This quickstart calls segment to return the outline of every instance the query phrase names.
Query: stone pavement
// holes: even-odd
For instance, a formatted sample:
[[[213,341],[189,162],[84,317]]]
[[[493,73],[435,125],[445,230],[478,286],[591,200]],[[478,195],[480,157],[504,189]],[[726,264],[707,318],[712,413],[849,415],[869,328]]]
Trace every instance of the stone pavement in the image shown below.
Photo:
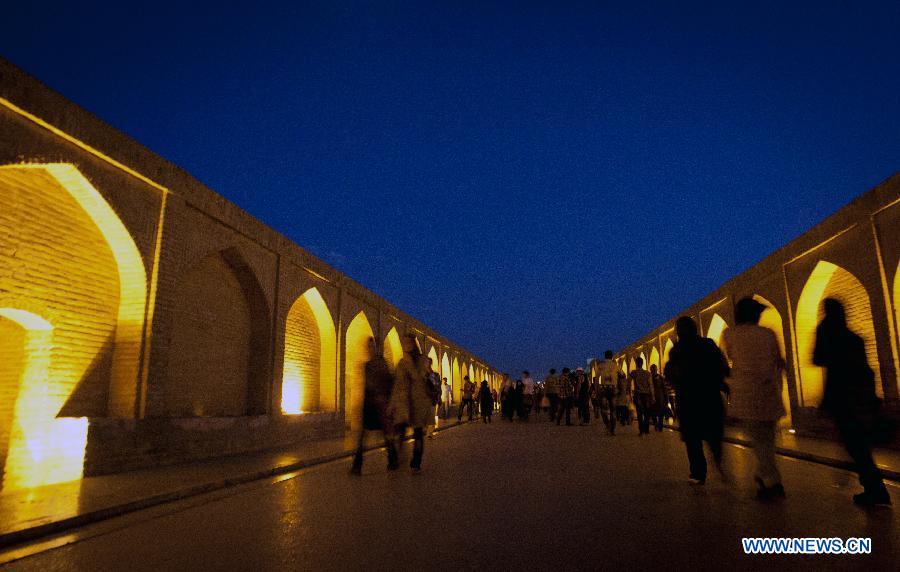
[[[846,470],[786,458],[779,461],[788,495],[784,501],[763,504],[754,499],[751,477],[752,453],[741,447],[725,446],[725,468],[731,479],[724,483],[714,474],[705,487],[687,484],[687,462],[676,432],[668,431],[638,439],[634,425],[609,438],[598,425],[569,427],[538,423],[507,423],[496,420],[492,425],[468,424],[427,442],[422,475],[384,471],[383,452],[370,453],[363,477],[350,477],[346,462],[335,462],[142,511],[74,531],[62,544],[7,564],[11,570],[297,570],[511,570],[684,569],[700,570],[815,569],[896,569],[900,513],[891,509],[859,509],[850,499],[858,487]],[[742,537],[871,537],[872,555],[794,556],[747,556],[741,548]],[[889,489],[900,500],[900,491],[893,482]]]
[[[303,442],[292,447],[189,464],[86,478],[78,481],[30,489],[0,492],[0,547],[12,545],[126,513],[278,474],[284,473],[346,456],[356,450],[355,438],[349,437]],[[367,448],[379,448],[384,442],[379,433],[367,438]],[[455,416],[447,421],[441,420],[439,431],[456,425]]]

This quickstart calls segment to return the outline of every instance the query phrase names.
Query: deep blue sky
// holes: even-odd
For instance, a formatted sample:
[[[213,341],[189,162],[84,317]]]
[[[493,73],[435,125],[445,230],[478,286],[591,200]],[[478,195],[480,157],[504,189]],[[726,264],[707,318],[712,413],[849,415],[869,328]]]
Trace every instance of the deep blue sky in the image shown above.
[[[5,7],[0,54],[189,172],[218,192],[404,309],[503,369],[539,371],[574,364],[631,341],[900,169],[900,2],[837,2],[623,2],[613,5],[548,1],[323,1],[185,7],[117,2],[103,9],[96,3],[15,2]]]

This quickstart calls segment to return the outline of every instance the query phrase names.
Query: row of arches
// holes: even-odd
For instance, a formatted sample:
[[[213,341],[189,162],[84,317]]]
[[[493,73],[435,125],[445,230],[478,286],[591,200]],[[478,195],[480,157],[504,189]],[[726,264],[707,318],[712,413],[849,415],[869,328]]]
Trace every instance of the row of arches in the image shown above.
[[[148,268],[153,256],[151,248],[143,255],[122,220],[92,183],[72,164],[0,165],[0,451],[0,489],[25,488],[78,479],[82,476],[90,417],[120,416],[214,417],[270,414],[273,402],[284,413],[357,411],[363,388],[363,365],[368,358],[368,340],[376,336],[366,314],[360,310],[347,325],[342,341],[323,294],[313,286],[292,302],[285,316],[282,373],[279,383],[272,383],[273,353],[272,310],[254,269],[239,247],[230,247],[201,257],[193,266],[180,270],[155,302],[165,310],[157,313],[153,354],[144,343],[151,292]],[[457,388],[462,375],[480,375],[487,370],[474,361],[433,344],[428,353],[436,370]],[[380,344],[386,360],[394,368],[403,355],[398,328],[392,327]],[[341,393],[340,374],[344,373],[346,386]]]
[[[786,321],[776,305],[759,294],[752,297],[767,307],[760,318],[760,325],[770,329],[775,333],[783,355],[792,360],[784,374],[783,397],[787,410],[791,411],[792,394],[795,407],[817,407],[823,396],[824,387],[823,370],[812,363],[816,329],[823,317],[822,301],[827,298],[835,298],[842,302],[846,311],[848,327],[863,338],[869,364],[875,374],[876,393],[882,398],[886,394],[879,362],[879,348],[870,295],[864,284],[850,271],[828,260],[819,260],[804,283],[790,321]],[[663,369],[674,342],[674,333],[670,330],[649,344],[636,347],[619,357],[623,373],[634,367],[634,357],[643,356],[644,349],[651,346],[649,363],[656,363]],[[703,335],[720,344],[724,333],[730,325],[724,314],[717,311],[707,318],[699,320]],[[900,322],[900,262],[894,276],[889,304],[893,309],[895,324]],[[796,391],[790,391],[789,378],[795,377]],[[787,347],[787,341],[791,341],[792,347]],[[794,376],[788,376],[789,370]]]

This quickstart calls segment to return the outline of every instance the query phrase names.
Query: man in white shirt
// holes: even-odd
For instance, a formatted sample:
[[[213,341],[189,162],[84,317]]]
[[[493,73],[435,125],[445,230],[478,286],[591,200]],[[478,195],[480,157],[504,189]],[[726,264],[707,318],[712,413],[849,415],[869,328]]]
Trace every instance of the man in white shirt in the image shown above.
[[[442,381],[442,405],[443,409],[441,417],[445,419],[449,419],[449,414],[452,398],[452,388],[445,376]]]

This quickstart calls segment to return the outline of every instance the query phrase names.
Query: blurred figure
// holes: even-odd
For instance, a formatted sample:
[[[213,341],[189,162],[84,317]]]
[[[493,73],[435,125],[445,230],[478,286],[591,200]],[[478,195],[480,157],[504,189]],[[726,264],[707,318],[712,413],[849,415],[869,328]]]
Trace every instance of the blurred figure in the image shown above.
[[[601,414],[604,415],[603,420],[606,425],[610,435],[614,435],[616,422],[615,415],[616,409],[615,400],[617,391],[618,377],[618,369],[613,357],[613,351],[607,350],[604,358],[601,362],[599,367],[600,371],[600,388]],[[603,412],[605,406],[606,413]]]
[[[863,339],[847,327],[844,307],[837,299],[828,298],[823,301],[824,318],[817,328],[813,360],[814,364],[825,368],[825,380],[824,397],[820,407],[832,416],[846,448],[856,466],[863,492],[855,495],[853,499],[856,504],[866,506],[891,504],[890,496],[883,482],[882,474],[874,462],[871,451],[871,423],[881,405],[874,388],[874,373],[868,364]]]
[[[432,399],[433,407],[433,415],[435,422],[426,427],[427,438],[433,439],[437,420],[441,406],[441,381],[439,376],[433,369],[433,361],[431,357],[426,357],[429,370],[427,378],[429,382],[429,388]]]
[[[364,390],[362,420],[362,428],[360,432],[358,444],[351,469],[352,475],[361,475],[362,471],[365,436],[367,431],[383,431],[388,456],[388,470],[395,470],[398,466],[397,452],[391,431],[392,425],[388,413],[388,407],[391,396],[394,381],[385,358],[377,348],[377,344],[375,338],[369,338],[368,346],[369,358],[364,367]]]
[[[630,390],[626,376],[623,372],[619,371],[617,374],[617,386],[615,402],[615,411],[620,425],[624,427],[626,424],[630,424],[630,412],[629,408],[630,396]]]
[[[558,385],[559,407],[556,418],[556,424],[559,426],[564,413],[566,420],[566,425],[571,427],[571,411],[573,404],[573,392],[572,381],[569,368],[563,368]]]
[[[458,410],[458,421],[461,421],[465,409],[468,414],[468,420],[472,422],[474,415],[474,396],[476,389],[475,383],[471,381],[467,374],[464,378],[464,383],[462,389],[462,398],[460,406]]]
[[[404,355],[398,364],[395,373],[395,379],[390,401],[389,409],[395,428],[395,436],[398,452],[407,426],[413,429],[414,444],[410,467],[415,475],[421,471],[421,464],[424,451],[424,438],[425,428],[434,421],[431,390],[428,378],[429,368],[427,360],[418,349],[413,335],[407,335],[402,338]]]
[[[593,415],[595,419],[601,419],[601,386],[598,378],[591,379],[590,390],[590,400],[593,411]]]
[[[668,393],[667,385],[664,377],[658,372],[658,368],[656,364],[650,365],[650,372],[653,389],[654,399],[652,421],[657,432],[661,432],[663,428],[663,424],[667,413]]]
[[[544,381],[544,391],[549,403],[549,418],[552,422],[556,417],[559,406],[559,380],[556,374],[556,370],[551,368],[547,377]]]
[[[583,368],[578,367],[576,371],[575,382],[575,397],[577,400],[580,425],[588,425],[590,422],[590,382],[585,373]]]
[[[650,373],[643,369],[644,362],[642,357],[637,357],[635,361],[636,369],[631,372],[628,377],[629,381],[629,387],[633,389],[633,399],[635,407],[639,430],[639,437],[649,433],[650,419],[650,409],[653,404],[653,389]]]
[[[498,395],[496,388],[492,388],[491,391],[492,399],[494,406],[494,410],[499,410]]]
[[[713,340],[699,337],[696,323],[690,317],[682,316],[676,322],[677,343],[673,347],[664,373],[676,389],[680,413],[681,437],[685,444],[690,465],[690,479],[692,483],[704,484],[707,476],[707,463],[703,448],[704,440],[709,446],[716,465],[722,475],[722,440],[724,429],[724,407],[721,393],[729,391],[725,379],[728,367],[722,354]]]
[[[448,419],[450,414],[450,409],[452,402],[452,388],[445,376],[442,385],[442,391],[441,395],[442,399],[442,413],[441,417],[444,419]]]
[[[494,405],[492,393],[486,380],[482,380],[479,395],[479,400],[482,418],[484,423],[491,423]]]
[[[785,493],[775,458],[775,441],[777,421],[786,414],[782,400],[782,373],[785,363],[774,332],[757,324],[766,306],[750,298],[742,298],[735,306],[736,326],[725,331],[722,337],[722,350],[730,364],[729,385],[731,390],[730,397],[729,415],[739,420],[749,435],[756,460],[754,479],[757,485],[757,496],[762,500],[784,497]]]
[[[528,421],[532,409],[534,405],[534,398],[535,384],[528,371],[523,371],[521,401],[519,407],[519,417],[527,421]]]

